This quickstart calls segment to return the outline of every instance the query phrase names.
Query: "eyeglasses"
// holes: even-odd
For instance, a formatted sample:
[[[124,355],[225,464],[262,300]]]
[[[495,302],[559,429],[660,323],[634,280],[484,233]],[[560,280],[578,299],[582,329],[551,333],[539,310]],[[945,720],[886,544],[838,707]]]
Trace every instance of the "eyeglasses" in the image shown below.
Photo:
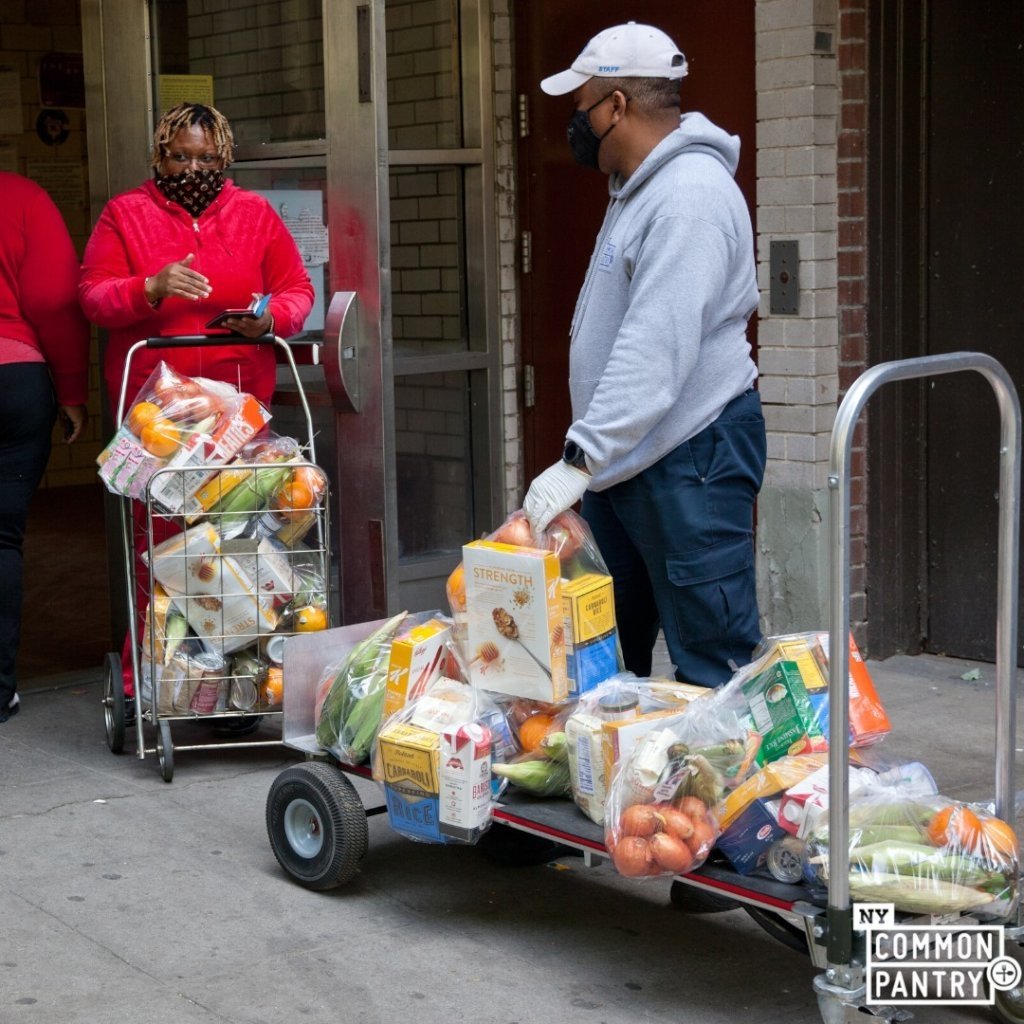
[[[196,156],[191,155],[180,152],[171,152],[166,154],[164,159],[174,164],[185,165],[189,165],[195,163],[204,168],[208,168],[220,163],[222,158],[217,154],[213,153],[206,153]]]

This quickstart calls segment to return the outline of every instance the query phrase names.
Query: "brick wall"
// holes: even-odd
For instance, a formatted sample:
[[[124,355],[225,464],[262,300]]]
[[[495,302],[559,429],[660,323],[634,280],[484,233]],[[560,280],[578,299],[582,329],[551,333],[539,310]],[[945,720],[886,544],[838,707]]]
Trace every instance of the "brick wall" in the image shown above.
[[[45,143],[37,132],[37,120],[42,110],[39,73],[41,59],[49,53],[82,53],[82,42],[78,0],[5,0],[0,7],[0,65],[17,75],[20,93],[20,125],[17,130],[0,134],[0,166],[36,180],[52,194],[80,255],[90,227],[88,173],[84,108],[60,107],[67,120],[67,138],[55,146]],[[90,371],[89,423],[83,439],[72,446],[63,445],[59,426],[55,429],[53,451],[41,487],[50,487],[96,483],[95,458],[102,447],[97,357],[94,339]]]
[[[864,0],[759,0],[757,7],[758,170],[758,269],[762,295],[759,332],[760,386],[768,429],[769,461],[759,507],[758,538],[760,603],[767,633],[824,626],[828,615],[828,459],[831,431],[842,390],[865,367],[864,304],[865,296],[865,81],[866,53]],[[862,426],[858,431],[852,494],[851,619],[860,640],[866,611],[864,584],[865,487]],[[799,247],[800,304],[796,315],[778,315],[770,311],[770,242],[795,239]]]

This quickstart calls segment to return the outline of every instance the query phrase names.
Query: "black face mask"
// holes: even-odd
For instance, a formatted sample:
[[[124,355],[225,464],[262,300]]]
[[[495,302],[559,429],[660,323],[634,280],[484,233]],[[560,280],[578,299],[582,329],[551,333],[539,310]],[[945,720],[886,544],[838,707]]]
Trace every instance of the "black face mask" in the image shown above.
[[[196,170],[189,169],[170,175],[157,175],[154,182],[166,198],[185,208],[193,217],[198,218],[216,198],[224,186],[223,170],[203,168]]]
[[[567,126],[567,139],[575,161],[581,166],[592,169],[599,169],[598,156],[601,142],[615,126],[613,123],[603,135],[598,136],[594,130],[589,117],[589,113],[613,95],[614,91],[609,93],[585,110],[575,110]]]

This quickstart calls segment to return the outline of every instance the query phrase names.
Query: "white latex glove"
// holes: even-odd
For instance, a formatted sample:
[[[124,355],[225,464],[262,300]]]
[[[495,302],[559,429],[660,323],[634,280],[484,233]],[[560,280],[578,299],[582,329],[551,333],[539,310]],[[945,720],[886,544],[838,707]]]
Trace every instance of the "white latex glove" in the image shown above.
[[[523,503],[523,509],[535,533],[543,531],[557,515],[573,506],[584,494],[588,488],[591,478],[589,474],[563,461],[559,460],[535,478],[531,484]]]

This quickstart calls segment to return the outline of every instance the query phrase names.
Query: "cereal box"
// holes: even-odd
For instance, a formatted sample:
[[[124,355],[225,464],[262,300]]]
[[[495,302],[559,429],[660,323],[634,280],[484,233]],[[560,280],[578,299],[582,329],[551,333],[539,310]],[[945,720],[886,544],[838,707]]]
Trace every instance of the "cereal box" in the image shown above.
[[[420,697],[434,680],[440,677],[443,670],[447,642],[450,637],[450,627],[438,619],[430,619],[395,638],[391,645],[383,716],[385,720],[407,703]]]
[[[569,695],[578,696],[609,678],[621,669],[615,617],[612,578],[605,574],[589,573],[574,580],[563,580],[562,589],[568,687]]]
[[[547,702],[561,702],[567,695],[565,632],[559,559],[554,552],[483,540],[463,546],[463,563],[465,571],[471,684],[476,688]]]

